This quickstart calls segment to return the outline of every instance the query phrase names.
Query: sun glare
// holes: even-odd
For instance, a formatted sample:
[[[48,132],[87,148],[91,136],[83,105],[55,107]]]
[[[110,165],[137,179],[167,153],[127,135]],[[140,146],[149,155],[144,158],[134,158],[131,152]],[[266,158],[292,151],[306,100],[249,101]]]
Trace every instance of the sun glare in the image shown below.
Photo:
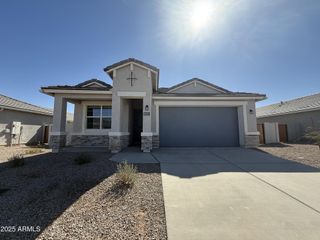
[[[202,1],[196,1],[198,2],[194,2],[194,4],[191,8],[189,19],[190,19],[190,23],[192,30],[197,32],[198,31],[209,25],[212,18],[213,11],[212,6],[210,3],[211,2],[204,2],[206,1],[200,2]]]
[[[204,46],[204,43],[211,43],[214,41],[218,41],[219,35],[223,27],[227,14],[228,6],[236,0],[168,0],[164,2],[161,9],[164,13],[165,19],[164,23],[166,27],[164,31],[164,36],[171,47],[175,47],[177,49],[181,49],[185,47]]]

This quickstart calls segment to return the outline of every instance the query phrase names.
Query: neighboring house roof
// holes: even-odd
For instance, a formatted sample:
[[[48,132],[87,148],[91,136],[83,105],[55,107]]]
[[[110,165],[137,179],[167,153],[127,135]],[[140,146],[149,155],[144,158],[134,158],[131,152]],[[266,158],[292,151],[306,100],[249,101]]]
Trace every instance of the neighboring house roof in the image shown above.
[[[108,84],[101,80],[95,79],[91,79],[72,86],[68,85],[59,85],[55,86],[41,87],[41,89],[60,89],[77,90],[102,90],[104,91],[112,89],[112,85]]]
[[[0,108],[8,109],[18,111],[29,112],[37,114],[47,115],[52,116],[52,111],[49,109],[44,108],[34,105],[28,103],[3,95],[0,94]]]
[[[202,83],[211,87],[221,92],[226,93],[230,93],[230,91],[228,90],[211,83],[201,79],[197,78],[193,78],[189,80],[188,80],[173,86],[167,89],[166,92],[168,92],[168,93],[176,89],[177,88],[178,88],[193,82],[196,81]]]
[[[257,109],[257,117],[260,118],[264,117],[280,115],[293,113],[311,111],[316,110],[320,110],[320,93],[319,93],[317,94],[316,94],[299,98],[274,104],[258,108]]]
[[[137,59],[133,58],[130,58],[123,60],[108,66],[104,68],[105,73],[106,72],[110,70],[126,64],[129,63],[133,62],[143,66],[147,68],[149,68],[157,72],[159,72],[159,70],[158,68],[154,66]]]

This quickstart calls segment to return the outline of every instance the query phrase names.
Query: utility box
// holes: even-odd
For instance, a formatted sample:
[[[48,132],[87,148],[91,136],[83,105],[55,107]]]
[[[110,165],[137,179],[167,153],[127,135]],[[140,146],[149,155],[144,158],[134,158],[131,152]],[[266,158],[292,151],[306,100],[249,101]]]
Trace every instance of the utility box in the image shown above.
[[[20,135],[21,131],[21,122],[19,122],[13,121],[12,123],[11,134],[14,135]]]

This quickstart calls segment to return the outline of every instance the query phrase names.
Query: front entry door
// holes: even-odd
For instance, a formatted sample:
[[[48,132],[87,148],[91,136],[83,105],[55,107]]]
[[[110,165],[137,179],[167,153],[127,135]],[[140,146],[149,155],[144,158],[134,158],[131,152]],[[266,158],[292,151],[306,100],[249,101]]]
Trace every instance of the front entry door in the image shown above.
[[[138,146],[136,145],[141,145],[141,141],[142,123],[142,109],[134,109],[133,112],[133,119],[132,134],[133,132],[132,141],[132,145]]]

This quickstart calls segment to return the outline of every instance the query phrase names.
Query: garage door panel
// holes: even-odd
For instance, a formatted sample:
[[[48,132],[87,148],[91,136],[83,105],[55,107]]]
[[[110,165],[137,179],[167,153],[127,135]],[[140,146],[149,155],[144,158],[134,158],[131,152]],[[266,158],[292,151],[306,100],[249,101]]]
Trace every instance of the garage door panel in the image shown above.
[[[160,107],[159,125],[160,137],[160,146],[165,147],[210,147],[214,146],[219,147],[239,146],[238,119],[237,108],[233,107],[213,107],[215,108],[207,107]]]

